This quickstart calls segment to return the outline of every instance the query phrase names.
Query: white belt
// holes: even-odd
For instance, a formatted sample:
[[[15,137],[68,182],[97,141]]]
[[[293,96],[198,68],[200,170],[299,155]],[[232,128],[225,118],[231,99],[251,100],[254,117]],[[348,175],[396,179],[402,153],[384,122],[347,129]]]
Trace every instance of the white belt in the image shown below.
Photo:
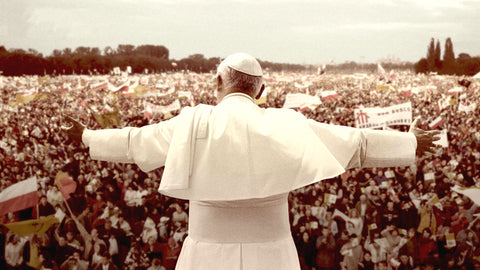
[[[255,243],[275,241],[291,237],[288,210],[288,194],[282,194],[266,198],[235,201],[191,201],[189,215],[189,235],[193,240],[206,242],[221,243]]]

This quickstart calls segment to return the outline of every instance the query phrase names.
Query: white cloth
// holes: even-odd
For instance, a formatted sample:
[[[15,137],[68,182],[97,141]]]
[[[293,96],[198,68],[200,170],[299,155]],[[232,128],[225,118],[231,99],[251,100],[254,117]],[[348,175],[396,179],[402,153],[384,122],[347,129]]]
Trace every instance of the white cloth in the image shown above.
[[[82,141],[89,147],[92,158],[108,161],[136,163],[142,170],[149,171],[166,165],[159,191],[166,195],[190,200],[189,225],[189,234],[184,243],[176,270],[201,269],[280,269],[291,270],[300,269],[295,246],[291,237],[286,194],[292,190],[328,178],[336,176],[353,167],[385,167],[409,165],[415,161],[416,140],[414,134],[397,132],[365,130],[323,124],[307,119],[299,113],[286,109],[262,109],[255,105],[252,98],[240,93],[227,95],[216,107],[204,105],[184,108],[178,117],[150,126],[117,130],[84,131]]]
[[[83,134],[83,142],[89,147],[92,158],[106,161],[127,162],[135,162],[142,170],[149,171],[166,165],[159,191],[166,195],[189,200],[237,200],[253,198],[262,198],[288,192],[297,188],[343,173],[345,169],[353,167],[376,167],[407,166],[414,162],[416,146],[416,140],[414,134],[391,131],[362,130],[353,128],[323,124],[307,119],[301,114],[289,109],[263,109],[258,107],[249,96],[239,93],[226,96],[218,106],[202,105],[184,108],[179,116],[163,122],[141,128],[110,129],[97,131],[85,130]]]
[[[269,269],[284,270],[295,270],[300,268],[295,246],[290,231],[290,226],[288,216],[288,194],[280,194],[268,198],[233,201],[223,201],[211,202],[191,201],[189,235],[184,242],[182,250],[178,260],[176,269],[180,270],[187,269],[209,270],[214,269],[244,270],[251,269],[265,270]]]

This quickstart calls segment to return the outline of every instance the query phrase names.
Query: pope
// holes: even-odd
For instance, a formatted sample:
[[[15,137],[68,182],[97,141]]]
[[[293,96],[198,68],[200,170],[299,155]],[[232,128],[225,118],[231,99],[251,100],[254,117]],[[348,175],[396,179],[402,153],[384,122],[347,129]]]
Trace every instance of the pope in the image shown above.
[[[254,98],[259,98],[265,88],[261,66],[255,58],[245,53],[235,53],[223,60],[219,66],[215,77],[217,85],[216,95],[219,103],[215,106],[201,104],[194,107],[185,107],[179,115],[169,120],[139,128],[129,127],[118,129],[90,130],[77,121],[67,116],[71,126],[62,128],[70,137],[88,146],[92,159],[114,162],[135,163],[145,172],[165,166],[159,189],[161,194],[190,201],[189,230],[175,269],[216,270],[266,269],[287,270],[301,269],[290,229],[287,198],[290,191],[319,181],[337,176],[351,168],[408,166],[415,162],[415,156],[434,151],[434,141],[438,140],[439,131],[425,131],[418,128],[418,119],[414,121],[408,132],[370,130],[325,124],[305,118],[302,114],[290,109],[260,108],[254,103]]]

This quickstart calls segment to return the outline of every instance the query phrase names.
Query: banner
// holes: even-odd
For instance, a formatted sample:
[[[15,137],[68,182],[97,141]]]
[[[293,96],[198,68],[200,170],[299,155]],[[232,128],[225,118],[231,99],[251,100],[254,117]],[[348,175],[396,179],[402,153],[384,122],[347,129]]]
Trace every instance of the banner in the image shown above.
[[[156,105],[149,102],[145,102],[144,105],[145,108],[144,111],[145,118],[150,119],[154,114],[159,113],[166,114],[172,111],[178,110],[182,108],[181,107],[179,100],[177,99],[172,103],[168,105]]]
[[[468,113],[469,112],[473,112],[476,108],[476,103],[464,102],[460,102],[458,105],[458,111],[460,112],[464,112]]]
[[[441,125],[444,122],[441,116],[439,116],[433,120],[428,126],[431,128],[429,129],[434,129]]]
[[[32,177],[26,180],[21,181],[6,188],[0,194],[0,216],[4,215],[10,212],[15,212],[29,208],[34,206],[38,203],[37,186],[37,181],[36,177]]]
[[[65,199],[66,200],[70,199],[70,194],[76,191],[77,183],[73,180],[71,176],[64,172],[58,172],[55,177],[55,183],[58,187]]]
[[[3,225],[18,235],[22,237],[27,236],[33,234],[40,236],[44,235],[52,225],[60,221],[53,215],[51,215],[46,217],[42,217],[38,219],[32,220],[28,220],[17,222],[6,224]]]
[[[109,84],[107,83],[109,82],[101,82],[99,83],[90,85],[90,86],[89,90],[94,91],[100,90],[103,89],[107,89]]]
[[[458,186],[455,186],[450,189],[460,194],[462,194],[470,198],[475,204],[480,205],[480,187],[471,187],[467,188]]]
[[[401,104],[392,106],[384,108],[374,107],[376,108],[362,108],[354,110],[355,124],[356,128],[381,128],[386,126],[397,125],[410,125],[412,122],[412,109],[411,102]]]
[[[111,112],[100,114],[93,115],[95,119],[102,128],[110,128],[114,127],[119,126],[121,122],[120,118],[119,113],[118,111],[114,111],[112,112]]]
[[[338,99],[339,98],[339,94],[334,90],[325,90],[327,91],[322,91],[321,94],[323,100],[326,101],[334,99]]]
[[[305,94],[297,93],[291,94],[293,93],[289,93],[286,95],[285,102],[282,108],[298,108],[309,107],[313,105],[316,106],[322,104],[321,99],[317,96],[312,96]]]
[[[447,130],[445,129],[443,129],[440,134],[439,133],[440,138],[439,140],[434,142],[434,144],[439,145],[444,148],[447,148],[449,145],[447,133]]]

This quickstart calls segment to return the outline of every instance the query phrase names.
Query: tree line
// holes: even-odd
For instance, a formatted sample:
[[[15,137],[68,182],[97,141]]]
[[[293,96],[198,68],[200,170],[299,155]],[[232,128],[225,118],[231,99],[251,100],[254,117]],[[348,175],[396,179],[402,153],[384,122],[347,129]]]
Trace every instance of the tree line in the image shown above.
[[[142,73],[146,72],[153,73],[186,70],[197,72],[213,72],[221,61],[220,57],[206,58],[201,54],[195,54],[179,60],[169,59],[169,51],[165,46],[159,45],[143,45],[137,46],[126,44],[122,44],[114,48],[107,46],[102,50],[97,47],[86,47],[82,46],[78,47],[74,50],[67,48],[60,50],[56,49],[50,55],[45,56],[34,49],[22,50],[24,49],[11,49],[7,50],[4,46],[0,46],[0,73],[6,76],[39,75],[102,74],[107,74],[111,73],[114,67],[118,67],[122,70],[126,70],[127,66],[131,67],[133,73]],[[264,69],[274,71],[303,71],[309,68],[304,65],[280,63],[276,63],[265,61],[259,61]]]
[[[114,67],[118,67],[122,70],[126,70],[127,65],[131,67],[133,73],[154,73],[187,70],[200,73],[207,72],[214,72],[221,60],[219,57],[206,58],[201,54],[194,54],[182,59],[177,60],[169,58],[169,50],[163,45],[143,45],[137,46],[126,44],[121,44],[114,48],[107,46],[102,50],[97,47],[88,47],[80,46],[73,50],[69,48],[61,50],[55,49],[50,55],[45,56],[34,49],[25,50],[16,48],[7,50],[4,46],[0,46],[0,74],[8,76],[36,75],[105,74],[111,73]],[[421,59],[416,64],[408,63],[382,63],[385,69],[404,70],[413,70],[417,73],[433,73],[454,75],[466,75],[471,76],[480,71],[480,56],[472,57],[464,52],[455,57],[451,38],[446,38],[442,60],[440,42],[432,38],[428,48],[426,57]],[[266,71],[305,72],[313,73],[318,71],[318,67],[311,65],[276,63],[262,60],[258,61]],[[376,63],[364,63],[346,62],[338,65],[327,65],[327,72],[337,73],[376,72]]]
[[[453,44],[450,37],[445,40],[443,59],[441,57],[441,48],[440,41],[432,38],[428,47],[426,57],[419,60],[415,65],[415,71],[418,73],[434,73],[450,75],[465,75],[470,76],[474,75],[480,71],[480,56],[472,57],[466,53],[460,53],[456,58],[454,53]]]

